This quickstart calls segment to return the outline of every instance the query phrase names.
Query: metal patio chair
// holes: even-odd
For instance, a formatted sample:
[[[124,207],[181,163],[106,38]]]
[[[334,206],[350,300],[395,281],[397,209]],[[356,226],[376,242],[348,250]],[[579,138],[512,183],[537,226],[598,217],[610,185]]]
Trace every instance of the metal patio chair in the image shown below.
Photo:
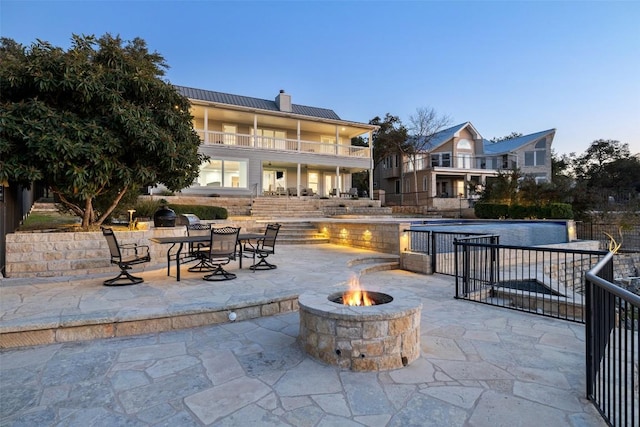
[[[105,227],[101,227],[103,234],[107,241],[111,256],[110,260],[111,264],[116,264],[121,269],[120,273],[117,277],[102,282],[106,286],[120,286],[138,284],[144,282],[143,278],[131,275],[128,271],[132,268],[131,266],[143,263],[150,262],[149,246],[145,245],[139,245],[135,243],[125,244],[119,244],[112,228]]]
[[[268,262],[265,258],[275,253],[275,246],[277,237],[281,224],[274,223],[276,224],[268,224],[266,228],[264,236],[259,239],[255,242],[255,245],[250,242],[246,242],[243,247],[243,254],[247,254],[246,257],[253,257],[255,262],[255,257],[261,258],[257,264],[255,263],[249,268],[255,271],[256,270],[268,270],[277,268],[277,266]]]
[[[207,272],[215,270],[216,267],[206,262],[209,250],[209,243],[199,243],[189,243],[187,258],[191,260],[197,260],[198,262],[194,265],[188,268],[188,272]],[[211,224],[195,223],[193,224],[186,224],[187,236],[210,236],[211,230]]]
[[[222,227],[220,228],[211,228],[210,235],[209,249],[205,254],[203,261],[212,268],[212,272],[202,278],[209,281],[219,281],[235,279],[236,275],[225,270],[223,266],[229,264],[232,260],[236,260],[237,255],[238,239],[240,227]]]

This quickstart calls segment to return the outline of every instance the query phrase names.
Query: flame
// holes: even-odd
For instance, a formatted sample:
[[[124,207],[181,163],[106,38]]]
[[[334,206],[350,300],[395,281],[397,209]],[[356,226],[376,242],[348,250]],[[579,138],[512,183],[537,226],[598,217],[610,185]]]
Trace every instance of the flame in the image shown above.
[[[376,303],[369,297],[368,293],[360,288],[359,281],[355,278],[350,281],[350,290],[344,292],[342,298],[343,305],[354,306],[371,306]]]

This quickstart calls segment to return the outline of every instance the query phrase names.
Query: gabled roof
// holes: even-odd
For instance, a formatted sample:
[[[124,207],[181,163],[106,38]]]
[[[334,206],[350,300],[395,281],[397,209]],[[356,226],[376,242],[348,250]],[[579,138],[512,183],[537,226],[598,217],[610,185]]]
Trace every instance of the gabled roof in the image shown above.
[[[181,94],[187,98],[220,104],[225,104],[240,107],[276,112],[281,112],[274,100],[268,100],[224,93],[181,86],[174,85],[179,92]],[[292,104],[292,114],[294,114],[318,118],[336,120],[342,120],[334,111],[329,109]]]
[[[498,142],[492,142],[483,138],[483,149],[485,154],[498,154],[512,152],[525,145],[536,141],[546,136],[555,134],[556,128],[547,130],[527,135]]]
[[[440,131],[433,135],[430,142],[428,147],[424,147],[426,151],[430,151],[445,143],[453,138],[463,129],[468,126],[472,128],[472,132],[480,136],[470,122],[465,122]]]

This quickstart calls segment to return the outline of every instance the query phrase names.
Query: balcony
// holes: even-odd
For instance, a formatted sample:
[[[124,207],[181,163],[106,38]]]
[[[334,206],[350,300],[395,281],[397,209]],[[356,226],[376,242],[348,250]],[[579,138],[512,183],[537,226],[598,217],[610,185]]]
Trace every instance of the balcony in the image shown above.
[[[205,145],[222,144],[222,145],[242,147],[255,149],[318,154],[354,158],[370,158],[371,152],[369,147],[353,146],[292,139],[257,136],[246,134],[228,133],[213,131],[196,130],[201,139]]]
[[[438,153],[438,155],[432,154],[430,164],[426,158],[416,160],[416,166],[417,170],[439,170],[443,169],[460,170],[504,170],[513,169],[518,167],[517,156],[513,155],[487,156],[488,155],[470,156],[463,155],[455,156],[442,155],[447,153]],[[413,163],[409,161],[405,163],[405,172],[413,172]]]

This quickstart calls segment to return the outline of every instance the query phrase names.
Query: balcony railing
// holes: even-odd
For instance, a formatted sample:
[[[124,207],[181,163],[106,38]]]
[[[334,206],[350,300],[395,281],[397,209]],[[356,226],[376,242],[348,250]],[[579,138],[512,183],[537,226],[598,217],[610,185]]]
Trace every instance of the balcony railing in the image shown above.
[[[326,143],[274,137],[257,136],[245,134],[229,133],[210,131],[197,130],[198,134],[205,145],[218,144],[268,150],[275,150],[306,153],[310,153],[345,157],[370,158],[370,148],[366,147]]]
[[[415,166],[417,170],[424,170],[440,168],[461,169],[467,170],[468,169],[503,170],[513,169],[518,167],[517,156],[513,155],[490,156],[486,155],[476,156],[468,156],[451,156],[447,157],[435,156],[430,158],[416,159]],[[405,173],[413,172],[414,166],[413,162],[409,161],[404,163],[405,167]]]

